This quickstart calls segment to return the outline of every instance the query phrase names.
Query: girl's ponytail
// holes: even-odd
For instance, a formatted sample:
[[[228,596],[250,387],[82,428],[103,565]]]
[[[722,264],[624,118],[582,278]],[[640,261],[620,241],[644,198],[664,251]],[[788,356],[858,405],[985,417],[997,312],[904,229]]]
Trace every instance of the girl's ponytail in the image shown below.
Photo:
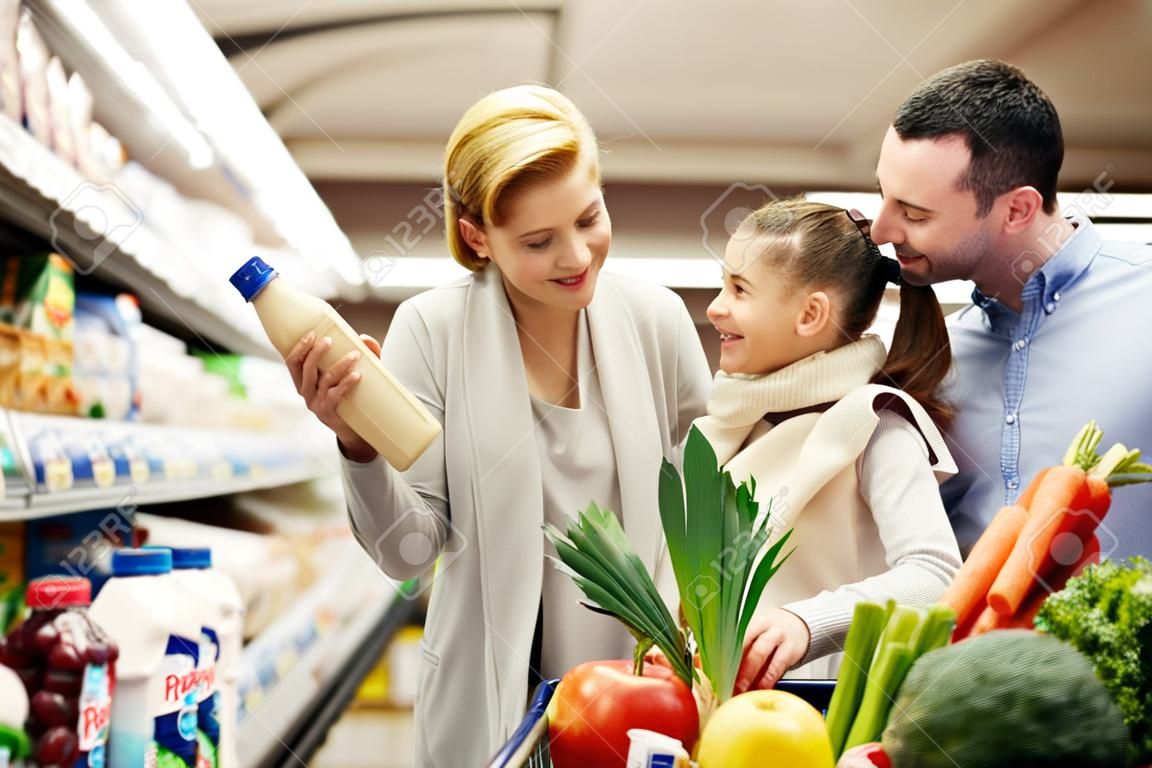
[[[938,391],[950,368],[952,359],[949,338],[942,310],[934,290],[929,286],[915,286],[901,281],[899,316],[885,364],[873,379],[873,383],[883,384],[903,390],[917,400],[942,429],[948,429],[954,416],[954,410],[943,399]]]

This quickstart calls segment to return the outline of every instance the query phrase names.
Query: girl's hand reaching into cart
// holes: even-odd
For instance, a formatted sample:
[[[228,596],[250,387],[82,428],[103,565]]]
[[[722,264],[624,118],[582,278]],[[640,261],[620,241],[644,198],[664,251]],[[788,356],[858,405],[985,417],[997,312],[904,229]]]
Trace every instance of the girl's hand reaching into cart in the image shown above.
[[[331,339],[326,337],[317,339],[312,332],[301,338],[285,358],[286,363],[297,391],[304,399],[309,410],[336,434],[341,451],[348,459],[359,462],[369,462],[377,456],[376,451],[352,430],[335,409],[359,381],[360,376],[355,369],[361,353],[355,351],[348,353],[326,370],[320,370],[320,361],[331,346]],[[360,338],[373,354],[380,356],[380,343],[371,336],[361,333]]]
[[[734,695],[751,690],[773,688],[779,679],[807,653],[810,642],[810,632],[808,626],[798,615],[782,608],[772,607],[758,610],[749,624],[744,640],[743,657],[734,688]]]

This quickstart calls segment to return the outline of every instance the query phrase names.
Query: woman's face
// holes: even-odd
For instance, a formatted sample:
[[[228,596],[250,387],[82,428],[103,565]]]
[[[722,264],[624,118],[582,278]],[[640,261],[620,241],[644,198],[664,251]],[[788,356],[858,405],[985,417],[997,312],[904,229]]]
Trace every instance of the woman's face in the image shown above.
[[[592,301],[599,271],[608,253],[612,233],[610,220],[594,170],[584,161],[565,177],[535,185],[516,192],[505,203],[506,214],[500,226],[490,225],[477,235],[476,253],[495,262],[501,271],[513,307],[519,310],[554,309],[579,311]]]

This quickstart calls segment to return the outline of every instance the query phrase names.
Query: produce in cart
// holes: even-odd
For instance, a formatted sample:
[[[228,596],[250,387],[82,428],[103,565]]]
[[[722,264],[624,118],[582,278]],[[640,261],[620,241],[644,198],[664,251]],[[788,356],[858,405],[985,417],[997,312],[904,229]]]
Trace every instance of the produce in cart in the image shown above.
[[[555,766],[586,766],[590,767],[624,765],[629,749],[629,731],[637,728],[653,731],[678,740],[689,749],[695,744],[700,729],[697,708],[690,686],[667,667],[648,663],[637,673],[631,660],[586,662],[566,674],[554,693],[548,709],[551,758]]]
[[[940,605],[923,608],[898,605],[891,601],[885,606],[869,602],[858,603],[845,642],[844,657],[828,712],[826,725],[834,756],[838,759],[847,751],[877,741],[888,720],[892,702],[910,669],[921,656],[947,644],[955,625],[955,616],[951,609]]]
[[[792,768],[835,768],[831,748],[820,712],[797,695],[777,690],[754,690],[732,697],[713,713],[701,737],[698,752],[699,768],[761,768],[766,765],[788,766]]]
[[[1066,588],[1048,599],[1038,613],[1037,627],[1069,643],[1090,659],[1099,677],[1117,702],[1130,731],[1132,762],[1137,765],[1152,765],[1152,564],[1146,558],[1134,557],[1123,563],[1109,561],[1087,568],[1082,575],[1070,580]]]
[[[695,691],[703,725],[717,705],[730,698],[743,651],[742,638],[765,586],[787,558],[779,557],[791,534],[790,530],[762,554],[769,532],[767,512],[761,516],[754,495],[754,480],[737,486],[729,473],[719,469],[715,454],[702,432],[692,427],[685,448],[683,478],[667,460],[663,462],[659,479],[660,512],[687,630],[680,626],[664,603],[652,579],[632,549],[614,514],[593,504],[568,524],[566,533],[547,525],[544,531],[557,550],[557,566],[571,576],[591,602],[589,608],[618,617],[638,640],[633,662],[635,674],[642,674],[645,655],[655,644],[678,677]],[[617,751],[621,767],[628,748],[626,740]],[[562,763],[553,757],[558,768],[570,765],[593,766],[592,762]],[[564,735],[551,720],[553,742]],[[571,676],[571,671],[560,684],[556,696],[560,697]],[[699,655],[699,670],[693,665],[693,645]],[[628,718],[625,707],[615,713],[620,720]]]
[[[1152,466],[1140,462],[1140,451],[1116,444],[1101,456],[1096,451],[1104,434],[1092,421],[1075,437],[1061,464],[1040,471],[1016,503],[1000,510],[978,541],[940,602],[956,611],[958,626],[953,639],[957,641],[998,628],[1031,628],[1042,603],[1088,565],[1100,561],[1100,544],[1096,531],[1109,511],[1112,487],[1152,481]]]
[[[1128,733],[1116,704],[1086,658],[1070,645],[1054,637],[1023,630],[1000,630],[932,651],[916,661],[900,689],[882,737],[882,745],[894,768],[993,768],[1125,768]]]

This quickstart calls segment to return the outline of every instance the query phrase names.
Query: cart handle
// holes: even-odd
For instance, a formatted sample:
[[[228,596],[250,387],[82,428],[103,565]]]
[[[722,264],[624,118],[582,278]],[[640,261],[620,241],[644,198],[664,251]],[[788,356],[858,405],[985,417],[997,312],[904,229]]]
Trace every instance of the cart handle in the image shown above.
[[[526,745],[531,750],[535,745],[535,740],[529,741],[530,736],[539,736],[538,730],[542,727],[545,735],[547,731],[546,711],[559,679],[544,680],[538,685],[527,713],[509,740],[488,763],[488,768],[508,768],[524,764],[524,758],[519,754]]]

